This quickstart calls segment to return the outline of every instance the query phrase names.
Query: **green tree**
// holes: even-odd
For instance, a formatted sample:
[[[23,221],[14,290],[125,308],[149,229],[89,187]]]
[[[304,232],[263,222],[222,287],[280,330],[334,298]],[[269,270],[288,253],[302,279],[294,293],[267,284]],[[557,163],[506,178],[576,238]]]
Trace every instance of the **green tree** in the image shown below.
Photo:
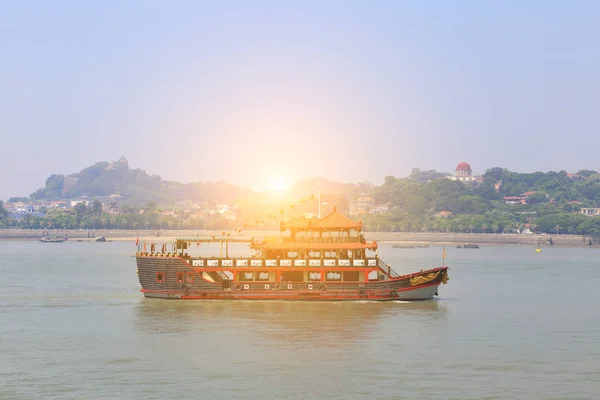
[[[546,194],[538,192],[528,196],[526,201],[530,204],[533,204],[544,203],[548,201],[548,198]]]
[[[28,203],[30,202],[30,198],[28,197],[10,197],[7,202],[10,203]]]
[[[78,202],[73,208],[75,215],[75,217],[77,224],[80,224],[84,218],[88,215],[88,209],[84,202]]]
[[[92,209],[91,211],[94,216],[100,216],[102,213],[102,203],[98,200],[94,200],[92,204]]]
[[[451,211],[456,213],[469,214],[484,214],[491,209],[489,201],[484,200],[477,196],[467,195],[469,196],[463,196],[457,199],[456,203],[452,207]]]
[[[3,201],[0,200],[0,227],[4,227],[3,228],[8,226],[8,212],[4,207],[4,205]]]

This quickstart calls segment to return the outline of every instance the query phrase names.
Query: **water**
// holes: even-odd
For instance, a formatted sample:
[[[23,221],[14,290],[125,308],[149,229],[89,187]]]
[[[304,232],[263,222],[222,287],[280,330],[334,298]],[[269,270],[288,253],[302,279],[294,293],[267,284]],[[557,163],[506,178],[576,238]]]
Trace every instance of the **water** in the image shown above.
[[[600,282],[599,249],[546,248],[539,255],[530,247],[485,247],[478,250],[448,248],[450,283],[441,287],[439,300],[413,303],[340,303],[177,301],[144,299],[139,291],[131,243],[76,243],[0,242],[0,399],[230,399],[492,399],[509,398],[538,399],[597,399],[600,382],[600,308],[597,291]],[[401,273],[439,265],[442,248],[396,249],[383,245],[379,255]]]

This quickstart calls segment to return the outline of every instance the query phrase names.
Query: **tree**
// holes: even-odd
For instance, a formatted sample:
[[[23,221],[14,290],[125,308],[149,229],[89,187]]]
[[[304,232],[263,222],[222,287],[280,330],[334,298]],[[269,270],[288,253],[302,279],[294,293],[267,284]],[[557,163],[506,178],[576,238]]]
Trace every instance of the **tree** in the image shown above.
[[[526,201],[530,204],[533,204],[544,203],[548,201],[548,198],[546,194],[538,192],[528,196]]]
[[[394,176],[386,176],[384,179],[384,184],[387,185],[393,185],[395,183],[396,179]]]
[[[3,201],[0,200],[0,227],[6,227],[8,224],[8,212],[4,207]]]
[[[98,200],[94,200],[92,204],[92,214],[96,216],[100,216],[102,213],[102,203],[99,201]]]
[[[455,203],[450,211],[457,213],[468,214],[483,214],[488,211],[489,211],[491,207],[489,202],[480,198],[477,196],[461,196]]]
[[[409,179],[421,183],[426,183],[433,180],[438,179],[444,178],[445,174],[443,173],[439,173],[434,170],[423,171],[418,168],[414,168],[410,174]]]
[[[597,174],[597,172],[596,171],[584,169],[577,172],[576,175],[579,175],[583,177],[588,177]]]
[[[78,202],[73,208],[75,215],[75,219],[78,225],[79,225],[88,214],[88,210],[86,205],[82,202]]]
[[[506,171],[505,169],[497,167],[487,169],[483,177],[491,177],[498,181],[502,180]]]
[[[10,197],[7,202],[10,203],[28,203],[30,202],[30,198],[28,197]]]

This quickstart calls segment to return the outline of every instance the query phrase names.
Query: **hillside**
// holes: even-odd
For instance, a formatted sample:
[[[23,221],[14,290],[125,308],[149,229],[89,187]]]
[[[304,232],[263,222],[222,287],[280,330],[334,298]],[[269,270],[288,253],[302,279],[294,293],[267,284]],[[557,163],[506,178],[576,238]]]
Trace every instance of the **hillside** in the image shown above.
[[[431,170],[425,171],[414,169],[410,176],[403,178],[386,176],[383,184],[378,186],[367,183],[339,183],[322,177],[299,180],[287,193],[256,193],[251,190],[223,182],[211,182],[184,184],[167,181],[138,169],[130,169],[126,158],[113,162],[100,162],[71,175],[51,175],[46,181],[46,186],[31,195],[32,199],[65,199],[87,196],[115,208],[114,203],[121,205],[121,217],[105,218],[104,226],[183,226],[224,228],[228,226],[263,227],[276,228],[280,220],[315,212],[319,209],[318,191],[321,199],[320,210],[324,215],[335,207],[341,212],[363,220],[366,230],[412,232],[416,231],[457,232],[517,232],[532,231],[552,233],[574,233],[600,235],[600,219],[582,214],[581,208],[591,208],[590,216],[600,207],[600,176],[596,171],[584,170],[571,174],[564,171],[554,172],[517,173],[501,168],[490,168],[481,176],[468,176],[472,183],[460,181],[457,177]],[[210,217],[210,208],[204,207],[204,216],[194,220],[189,217],[200,208],[187,205],[175,208],[179,213],[162,220],[145,214],[143,209],[173,209],[173,206],[184,201],[227,205],[235,217],[227,219]],[[83,217],[68,226],[83,226],[86,213],[82,211]],[[30,224],[54,226],[58,223],[39,220]],[[3,225],[12,225],[5,216]]]
[[[234,203],[253,194],[252,190],[222,182],[210,182],[185,184],[163,180],[158,175],[148,175],[145,171],[138,169],[130,169],[127,160],[123,157],[116,162],[99,162],[79,172],[67,176],[61,175],[51,175],[46,181],[45,187],[38,190],[31,195],[31,199],[36,200],[51,198],[64,199],[86,196],[92,198],[100,198],[112,196],[125,203],[134,204],[144,204],[151,202],[161,205],[171,204],[180,201]]]

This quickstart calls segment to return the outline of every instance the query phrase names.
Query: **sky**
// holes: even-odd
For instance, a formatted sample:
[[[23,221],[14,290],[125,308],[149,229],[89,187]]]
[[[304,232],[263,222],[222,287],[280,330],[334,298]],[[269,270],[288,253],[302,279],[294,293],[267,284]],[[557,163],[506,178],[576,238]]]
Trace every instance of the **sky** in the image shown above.
[[[0,198],[26,196],[42,186],[50,173],[72,174],[98,161],[113,161],[124,155],[132,166],[177,182],[225,181],[258,190],[317,176],[348,182],[369,181],[379,185],[387,175],[406,176],[414,168],[451,172],[460,161],[468,161],[476,173],[497,166],[521,172],[560,170],[600,169],[600,111],[600,23],[600,2],[590,1],[267,1],[106,1],[51,1],[3,2],[0,22]]]

